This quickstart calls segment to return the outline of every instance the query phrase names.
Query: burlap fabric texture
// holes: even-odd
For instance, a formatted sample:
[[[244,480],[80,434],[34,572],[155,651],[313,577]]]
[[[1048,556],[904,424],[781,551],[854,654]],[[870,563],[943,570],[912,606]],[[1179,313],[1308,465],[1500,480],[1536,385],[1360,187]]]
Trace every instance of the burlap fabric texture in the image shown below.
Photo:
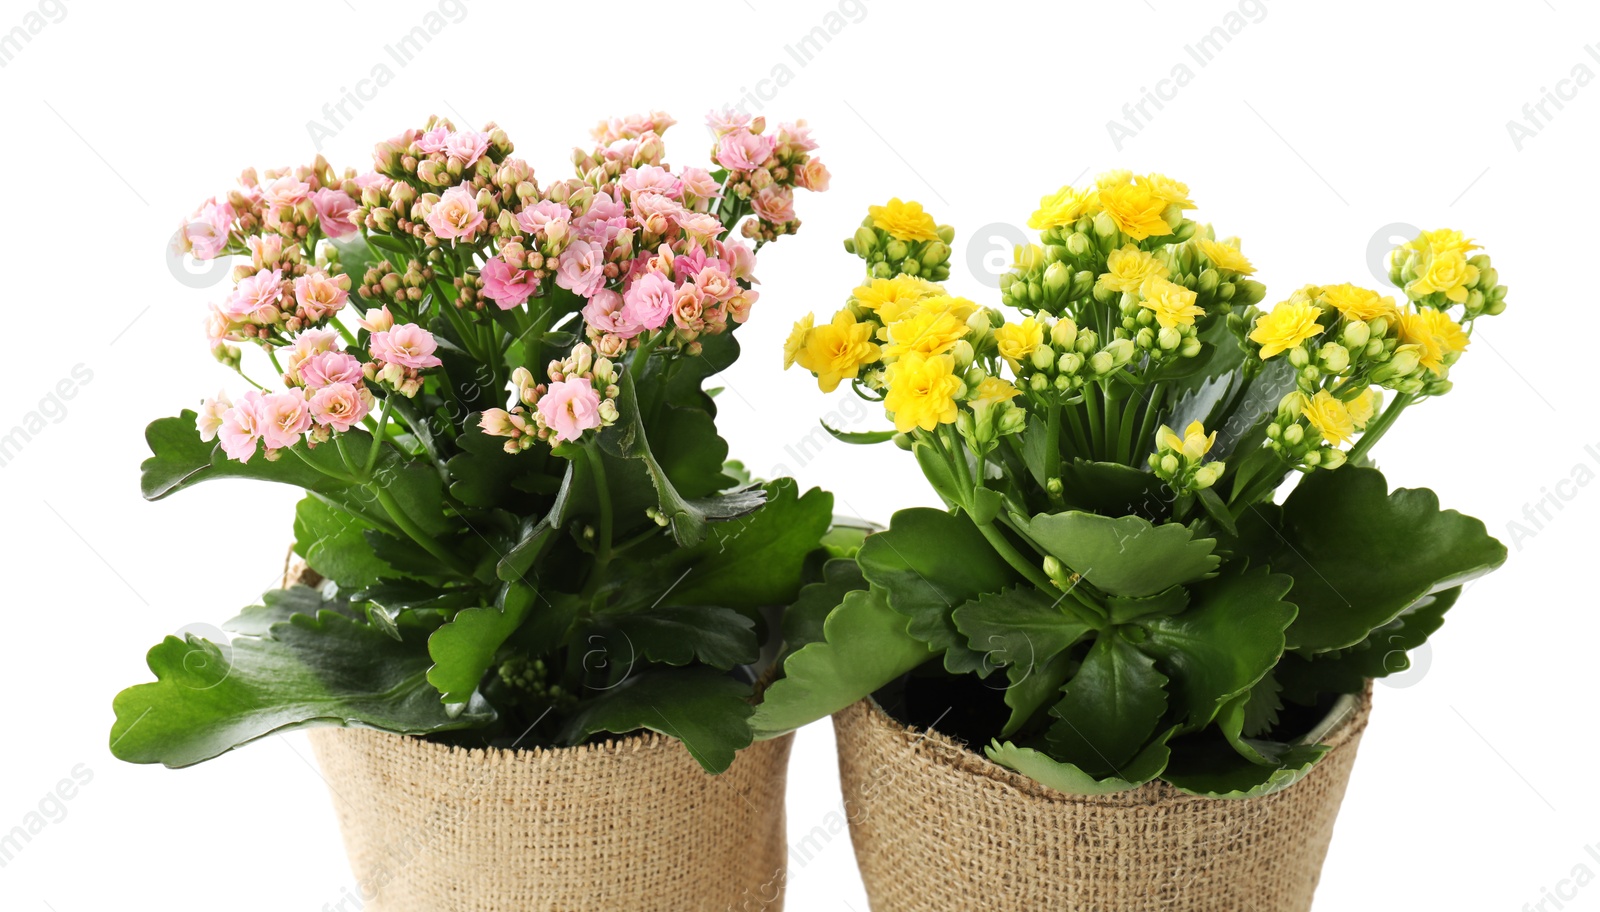
[[[321,728],[309,734],[331,792],[365,912],[725,912],[781,912],[786,850],[784,788],[792,736],[754,744],[721,776],[707,775],[678,740],[653,734],[559,750],[465,750],[367,729]]]
[[[917,732],[891,718],[867,699],[835,715],[841,777],[854,847],[873,912],[1212,912],[1304,912],[1309,909],[1371,705],[1370,689],[1322,741],[1333,749],[1303,779],[1289,788],[1260,798],[1228,800],[1196,798],[1160,782],[1105,796],[1068,796],[1038,784],[933,731]]]

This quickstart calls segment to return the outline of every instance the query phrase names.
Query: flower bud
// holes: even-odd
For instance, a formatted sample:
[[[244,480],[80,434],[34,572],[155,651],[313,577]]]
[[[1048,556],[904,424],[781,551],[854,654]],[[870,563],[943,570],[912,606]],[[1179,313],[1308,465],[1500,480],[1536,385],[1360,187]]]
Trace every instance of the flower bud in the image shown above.
[[[1106,374],[1112,371],[1116,366],[1112,354],[1108,351],[1101,351],[1094,354],[1089,361],[1090,370],[1097,376]]]
[[[1103,211],[1093,215],[1093,225],[1096,235],[1103,240],[1115,237],[1119,232],[1115,222],[1108,213]]]
[[[909,250],[906,242],[896,238],[891,238],[885,246],[885,254],[888,260],[893,261],[897,261],[904,260],[908,254]]]
[[[1076,352],[1068,352],[1061,355],[1057,363],[1057,368],[1060,373],[1066,375],[1075,375],[1082,369],[1084,362],[1084,357]]]
[[[1029,357],[1030,362],[1036,370],[1048,371],[1055,362],[1056,358],[1054,350],[1046,346],[1040,346],[1032,351]]]
[[[1304,435],[1304,431],[1302,426],[1298,424],[1291,424],[1284,428],[1282,438],[1285,443],[1291,446],[1296,446],[1302,442]]]
[[[1193,485],[1196,490],[1201,490],[1211,487],[1221,476],[1225,470],[1225,463],[1219,461],[1207,463],[1201,466],[1195,471]]]
[[[1319,359],[1328,371],[1335,374],[1343,372],[1349,365],[1350,360],[1348,350],[1340,344],[1331,342],[1322,346],[1318,353]]]
[[[1186,358],[1192,358],[1200,354],[1203,345],[1197,336],[1188,336],[1179,349],[1179,356]]]
[[[941,242],[930,242],[923,250],[920,259],[924,266],[931,268],[948,261],[951,251],[947,245]]]
[[[1044,277],[1045,287],[1052,296],[1059,295],[1070,284],[1072,276],[1071,270],[1063,263],[1058,261],[1050,264],[1045,270]]]
[[[1370,327],[1365,321],[1353,321],[1345,326],[1342,335],[1346,345],[1353,349],[1359,349],[1366,346],[1370,337]]]
[[[1396,376],[1406,376],[1413,372],[1418,366],[1420,362],[1419,357],[1412,348],[1407,347],[1397,350],[1388,365]]]
[[[1299,369],[1306,367],[1309,363],[1309,354],[1303,346],[1298,346],[1288,351],[1288,358],[1289,362],[1294,368]]]
[[[1340,450],[1328,448],[1321,452],[1321,466],[1328,469],[1335,469],[1345,464],[1347,458],[1347,454]]]
[[[1182,333],[1175,327],[1165,327],[1160,330],[1158,337],[1158,343],[1160,348],[1165,351],[1170,351],[1176,349],[1183,339]]]
[[[1198,282],[1198,290],[1202,293],[1210,293],[1216,289],[1220,281],[1220,275],[1215,268],[1207,268],[1200,274]]]
[[[1075,232],[1067,236],[1065,245],[1068,252],[1075,258],[1083,258],[1091,251],[1092,245],[1088,238],[1083,234]]]
[[[963,371],[972,364],[975,356],[973,345],[965,339],[956,341],[950,352],[955,362],[956,370]]]
[[[1116,364],[1120,366],[1129,362],[1137,351],[1131,339],[1117,339],[1107,345],[1105,351],[1111,354]]]
[[[1175,475],[1181,466],[1180,460],[1173,453],[1166,453],[1160,459],[1160,468],[1163,473],[1168,476]]]
[[[1056,322],[1051,330],[1050,337],[1052,346],[1061,351],[1068,351],[1072,349],[1077,339],[1078,331],[1076,324],[1071,318],[1063,317]]]

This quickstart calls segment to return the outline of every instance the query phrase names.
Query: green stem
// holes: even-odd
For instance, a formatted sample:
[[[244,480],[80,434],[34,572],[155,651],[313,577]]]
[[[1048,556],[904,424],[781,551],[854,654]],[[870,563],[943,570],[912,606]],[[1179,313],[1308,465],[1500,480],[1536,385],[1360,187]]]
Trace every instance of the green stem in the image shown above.
[[[1098,461],[1101,454],[1101,435],[1103,428],[1103,421],[1100,404],[1101,392],[1100,386],[1096,383],[1085,388],[1084,395],[1084,400],[1087,412],[1088,434],[1091,446],[1090,458]]]
[[[1119,423],[1119,430],[1117,448],[1119,462],[1139,468],[1134,461],[1134,435],[1139,424],[1139,409],[1143,400],[1138,389],[1133,389],[1128,396]]]
[[[603,460],[598,445],[591,440],[584,449],[593,474],[600,514],[600,523],[594,564],[589,581],[585,588],[586,596],[592,597],[605,576],[605,572],[612,558],[614,527],[613,507]]]
[[[380,415],[379,421],[362,475],[364,479],[370,480],[374,470],[378,456],[385,438],[391,414],[395,404],[395,397],[400,394],[396,391],[391,391],[384,401],[384,405]]]
[[[336,432],[333,436],[336,449],[340,456],[341,460],[347,471],[354,475],[356,474],[356,468],[347,451],[344,441],[343,434]]]
[[[1393,401],[1376,421],[1368,425],[1361,438],[1347,455],[1347,462],[1354,464],[1358,463],[1392,426],[1404,410],[1416,401],[1416,395],[1403,393],[1397,395]]]
[[[1000,556],[1020,574],[1035,586],[1045,591],[1055,589],[1054,584],[1044,572],[1042,566],[1028,561],[1007,539],[1002,531],[989,522],[976,526]]]
[[[1070,405],[1063,406],[1073,437],[1073,445],[1076,455],[1086,459],[1092,459],[1092,446],[1084,430],[1078,410]],[[1089,394],[1085,392],[1085,399]]]
[[[427,552],[462,576],[470,579],[474,577],[473,569],[468,566],[457,556],[447,551],[412,520],[400,507],[385,487],[375,485],[374,490],[378,500],[398,528]]]
[[[1146,405],[1144,415],[1141,421],[1138,436],[1133,442],[1133,447],[1142,448],[1148,445],[1155,430],[1156,424],[1167,389],[1165,384],[1158,383],[1152,386],[1150,397]]]

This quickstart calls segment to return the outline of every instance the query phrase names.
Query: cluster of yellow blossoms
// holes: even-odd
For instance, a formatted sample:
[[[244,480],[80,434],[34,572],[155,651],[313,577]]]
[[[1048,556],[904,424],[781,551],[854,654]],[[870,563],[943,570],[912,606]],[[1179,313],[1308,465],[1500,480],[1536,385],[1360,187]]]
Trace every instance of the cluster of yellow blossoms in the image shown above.
[[[1426,231],[1390,254],[1391,277],[1409,299],[1403,304],[1374,290],[1348,284],[1304,287],[1266,313],[1245,315],[1248,343],[1263,363],[1283,356],[1295,372],[1295,390],[1285,396],[1267,433],[1272,445],[1299,467],[1338,467],[1347,455],[1338,448],[1350,443],[1376,417],[1383,398],[1377,387],[1394,391],[1408,402],[1420,397],[1445,394],[1452,387],[1447,373],[1469,345],[1471,324],[1477,317],[1503,312],[1506,292],[1486,255],[1466,256],[1478,247],[1455,230]],[[1460,306],[1459,319],[1450,312]]]
[[[859,395],[882,402],[898,433],[933,432],[951,424],[978,456],[993,450],[1000,438],[1026,429],[1029,413],[1081,404],[1090,423],[1114,404],[1135,418],[1157,410],[1128,404],[1128,390],[1157,386],[1194,370],[1181,363],[1221,345],[1245,347],[1247,375],[1286,363],[1294,386],[1266,427],[1269,445],[1298,468],[1336,467],[1348,457],[1342,449],[1372,423],[1393,420],[1379,414],[1384,387],[1408,401],[1449,391],[1448,370],[1467,345],[1473,318],[1503,311],[1505,293],[1487,256],[1454,230],[1425,232],[1390,255],[1391,278],[1406,292],[1405,306],[1375,291],[1351,285],[1305,286],[1264,314],[1256,306],[1266,294],[1237,238],[1217,239],[1210,228],[1184,217],[1194,205],[1184,184],[1161,175],[1102,174],[1089,189],[1066,187],[1044,197],[1027,224],[1040,231],[1039,242],[1017,247],[1013,269],[1001,279],[1001,301],[1023,313],[1016,321],[948,292],[938,281],[947,274],[952,228],[940,225],[917,203],[895,199],[874,208],[845,247],[866,261],[868,278],[825,325],[809,315],[796,324],[785,345],[785,367],[797,365],[813,373],[826,393],[848,380]],[[1200,491],[1218,481],[1226,466],[1204,460],[1217,436],[1195,421],[1181,435],[1141,418],[1144,453],[1129,454],[1127,421],[1105,426],[1120,433],[1097,434],[1089,424],[1074,428],[1079,451],[1120,443],[1112,459],[1142,460],[1177,490]]]

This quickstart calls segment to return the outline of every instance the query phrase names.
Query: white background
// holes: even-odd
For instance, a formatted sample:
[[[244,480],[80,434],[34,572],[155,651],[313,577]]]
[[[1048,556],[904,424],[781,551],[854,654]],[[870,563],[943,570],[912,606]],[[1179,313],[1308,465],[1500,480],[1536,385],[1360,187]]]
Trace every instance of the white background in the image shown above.
[[[859,274],[840,246],[872,201],[916,197],[958,230],[952,287],[991,302],[992,266],[1044,192],[1112,167],[1162,171],[1189,182],[1201,217],[1242,238],[1274,302],[1303,282],[1374,282],[1368,245],[1390,224],[1459,227],[1485,244],[1511,293],[1508,313],[1483,323],[1448,396],[1411,411],[1376,453],[1393,484],[1433,487],[1446,505],[1480,517],[1512,547],[1507,568],[1471,586],[1407,687],[1382,687],[1326,869],[1318,908],[1525,909],[1560,886],[1571,909],[1600,909],[1600,884],[1560,883],[1580,866],[1600,875],[1600,794],[1593,789],[1596,505],[1600,451],[1594,392],[1596,279],[1592,225],[1600,204],[1593,157],[1600,86],[1562,85],[1569,98],[1516,146],[1506,125],[1581,65],[1599,74],[1600,10],[1575,0],[1452,3],[1125,0],[1027,5],[745,0],[681,3],[468,4],[416,59],[401,67],[383,50],[439,6],[425,2],[71,3],[0,69],[6,331],[0,433],[23,420],[80,363],[93,374],[51,423],[0,470],[7,519],[0,740],[0,831],[9,830],[80,763],[94,778],[0,874],[0,907],[28,912],[181,907],[316,912],[351,884],[326,792],[301,737],[275,738],[187,772],[119,764],[106,751],[112,694],[147,677],[142,653],[169,631],[229,617],[275,579],[289,538],[294,491],[244,483],[209,485],[152,506],[137,493],[143,426],[236,382],[208,358],[199,327],[204,304],[223,295],[222,275],[177,274],[165,249],[180,218],[245,167],[308,162],[314,151],[306,124],[383,62],[393,76],[324,147],[331,161],[365,168],[371,144],[438,111],[467,126],[495,118],[545,177],[565,177],[567,152],[600,116],[663,107],[684,122],[666,136],[674,165],[705,163],[703,112],[758,90],[772,119],[809,118],[835,177],[830,193],[799,199],[805,229],[762,253],[763,298],[742,337],[747,358],[726,376],[723,429],[735,453],[759,473],[783,469],[839,492],[839,510],[876,519],[933,498],[906,455],[890,447],[804,449],[818,416],[864,430],[882,419],[818,394],[806,375],[779,373],[778,344],[798,315],[835,309]],[[826,826],[839,804],[831,731],[824,723],[800,734],[789,779],[791,837]],[[791,872],[791,910],[866,910],[848,839],[840,835]],[[1182,63],[1192,75],[1146,123],[1117,147],[1105,125]],[[1242,8],[1246,25],[1206,66],[1184,50]],[[839,32],[804,65],[785,49],[831,17]],[[22,23],[35,4],[4,0],[0,33]]]

